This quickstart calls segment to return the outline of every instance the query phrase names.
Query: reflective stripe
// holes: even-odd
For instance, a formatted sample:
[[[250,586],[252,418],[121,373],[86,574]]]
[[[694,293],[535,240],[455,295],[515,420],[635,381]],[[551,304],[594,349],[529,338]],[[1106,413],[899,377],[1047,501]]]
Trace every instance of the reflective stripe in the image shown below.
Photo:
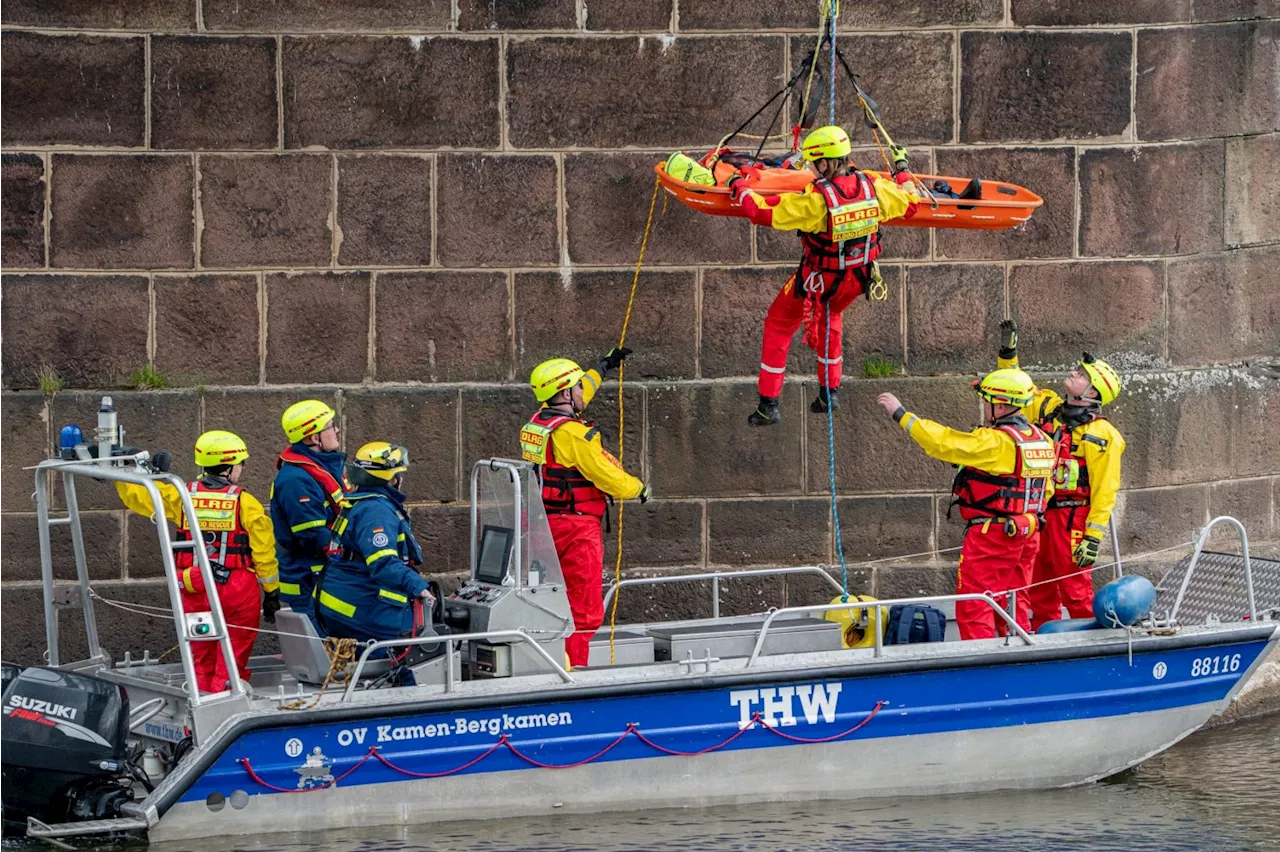
[[[598,389],[599,385],[591,375],[590,373],[584,373],[582,380],[585,384],[589,382],[592,389],[594,391]]]
[[[299,532],[308,529],[325,525],[327,523],[323,518],[314,520],[295,525],[290,528],[292,532]]]
[[[843,355],[834,359],[817,358],[817,362],[824,364],[829,364],[828,365],[841,363],[843,359]]]
[[[918,419],[914,414],[909,414],[904,429],[909,435],[912,426]]]
[[[366,558],[366,565],[370,565],[382,558],[388,556],[398,556],[398,551],[395,549],[383,549],[372,554]]]
[[[337,598],[325,591],[321,590],[318,597],[320,604],[325,606],[341,614],[350,618],[354,617],[356,611],[356,607]]]
[[[301,588],[299,584],[294,584],[281,581],[279,584],[279,591],[284,594],[295,595],[301,595]]]
[[[760,369],[770,373],[781,374],[785,374],[785,367],[773,367],[762,362],[760,365]]]
[[[323,570],[325,566],[324,564],[319,564],[315,565],[311,565],[310,569],[313,573],[317,573]]]
[[[277,573],[264,577],[259,577],[258,579],[259,583],[264,585],[267,584],[278,582],[279,578],[279,574]]]
[[[192,568],[187,568],[182,571],[182,580],[184,588],[189,592],[193,593],[196,591],[193,586],[191,580],[191,576]]]
[[[408,600],[407,596],[384,589],[379,589],[379,597],[389,599],[401,603],[406,603]]]
[[[400,533],[397,537],[397,541],[399,542],[403,542],[404,541],[406,537],[404,533]]]
[[[1086,526],[1095,530],[1101,533],[1107,533],[1107,527],[1091,522],[1087,522]]]

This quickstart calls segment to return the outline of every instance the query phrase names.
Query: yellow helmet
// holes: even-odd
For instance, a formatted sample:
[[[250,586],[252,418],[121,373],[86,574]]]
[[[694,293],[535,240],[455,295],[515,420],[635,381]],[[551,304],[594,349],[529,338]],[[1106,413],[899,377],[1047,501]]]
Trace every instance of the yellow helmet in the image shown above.
[[[201,434],[195,443],[194,454],[195,465],[202,468],[241,464],[250,456],[245,443],[238,435],[228,431],[212,430]]]
[[[533,369],[530,379],[530,384],[536,399],[540,402],[545,402],[564,390],[571,388],[579,382],[585,374],[576,362],[563,358],[555,358],[543,362]]]
[[[994,404],[1003,404],[1024,407],[1032,402],[1035,390],[1034,382],[1028,374],[1019,369],[1005,368],[994,371],[975,383],[974,386],[981,398]]]
[[[382,441],[375,441],[364,444],[357,450],[352,465],[353,480],[358,484],[367,484],[366,475],[387,483],[397,475],[406,472],[409,466],[408,451],[405,447]]]
[[[290,443],[297,443],[307,436],[321,431],[335,418],[335,412],[331,407],[319,400],[310,399],[298,402],[287,408],[282,417],[282,426]]]
[[[802,142],[801,151],[805,160],[811,162],[822,159],[847,157],[851,152],[851,144],[846,131],[837,126],[830,125],[815,129]]]
[[[1107,405],[1117,398],[1121,389],[1121,382],[1118,374],[1108,363],[1085,352],[1080,362],[1080,367],[1088,376],[1092,386],[1099,394],[1099,405]]]

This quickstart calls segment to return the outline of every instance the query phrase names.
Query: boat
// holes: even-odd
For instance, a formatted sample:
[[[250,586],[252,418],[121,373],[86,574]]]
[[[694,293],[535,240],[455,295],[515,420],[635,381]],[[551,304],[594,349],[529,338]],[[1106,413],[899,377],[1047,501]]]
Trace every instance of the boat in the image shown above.
[[[608,597],[660,582],[701,582],[712,586],[711,618],[625,625],[596,634],[587,667],[566,669],[563,650],[573,625],[534,470],[527,462],[485,458],[470,469],[470,578],[445,601],[443,620],[431,634],[361,646],[351,663],[330,657],[307,617],[285,609],[276,616],[282,654],[251,659],[252,677],[214,695],[195,691],[191,649],[196,642],[216,642],[228,661],[232,652],[216,597],[208,613],[182,613],[168,525],[154,526],[166,576],[180,660],[110,656],[97,631],[94,607],[108,603],[92,589],[75,488],[85,477],[143,485],[157,505],[159,483],[183,484],[175,475],[148,471],[145,451],[41,461],[36,480],[48,664],[4,673],[5,824],[32,838],[139,837],[162,841],[347,827],[740,803],[941,794],[1081,785],[1125,770],[1170,747],[1225,709],[1280,639],[1280,562],[1250,558],[1243,525],[1218,517],[1202,530],[1193,552],[1165,577],[1152,614],[1132,626],[1028,635],[1009,613],[1017,601],[987,595],[944,595],[853,604],[826,567],[806,566],[623,580]],[[894,645],[882,626],[887,610],[978,599],[989,605],[1007,637],[957,642],[950,622],[945,640]],[[774,607],[753,615],[720,615],[716,589],[736,576],[818,574],[831,586],[836,602]],[[55,582],[49,530],[67,524],[73,536],[76,582]],[[58,627],[79,608],[90,653],[84,660],[62,660]],[[1211,530],[1225,525],[1240,531],[1240,555],[1205,551]],[[857,619],[869,638],[850,646],[840,619]],[[66,514],[51,511],[50,478],[60,480]],[[197,547],[197,565],[211,585],[207,556]]]

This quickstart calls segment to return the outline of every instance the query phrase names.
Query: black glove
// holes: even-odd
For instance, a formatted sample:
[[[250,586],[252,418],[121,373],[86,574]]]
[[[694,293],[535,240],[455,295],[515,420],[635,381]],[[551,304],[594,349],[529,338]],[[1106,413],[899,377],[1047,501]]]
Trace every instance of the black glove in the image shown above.
[[[1093,566],[1099,554],[1100,540],[1094,536],[1086,535],[1077,545],[1073,552],[1073,559],[1078,567],[1085,568]]]
[[[154,472],[169,472],[171,468],[172,457],[170,452],[166,450],[158,450],[151,456],[150,467]]]
[[[282,607],[280,602],[278,590],[264,592],[262,610],[263,617],[267,622],[276,623],[275,615]]]
[[[649,484],[643,484],[642,489],[638,497],[640,503],[643,504],[647,502],[651,497],[651,490]]]
[[[600,371],[602,375],[610,370],[616,370],[631,352],[630,348],[622,347],[615,347],[605,354],[600,361]]]
[[[1001,346],[999,354],[1002,359],[1010,359],[1016,356],[1017,338],[1017,324],[1014,319],[1010,318],[1002,320],[999,324],[999,328],[1001,336]]]

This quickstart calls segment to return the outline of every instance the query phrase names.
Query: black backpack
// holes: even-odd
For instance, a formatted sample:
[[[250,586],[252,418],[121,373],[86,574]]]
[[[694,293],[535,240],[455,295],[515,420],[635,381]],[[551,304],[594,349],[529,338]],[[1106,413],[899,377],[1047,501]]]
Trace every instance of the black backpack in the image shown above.
[[[946,626],[946,617],[942,611],[932,606],[905,604],[891,606],[884,643],[890,645],[944,641]]]

